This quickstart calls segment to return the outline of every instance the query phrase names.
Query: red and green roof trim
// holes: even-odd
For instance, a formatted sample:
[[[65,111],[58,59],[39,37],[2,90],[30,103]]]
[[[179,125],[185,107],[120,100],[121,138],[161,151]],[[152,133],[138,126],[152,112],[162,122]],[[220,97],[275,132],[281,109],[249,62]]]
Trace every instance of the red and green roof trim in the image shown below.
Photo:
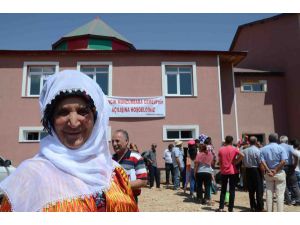
[[[63,37],[52,45],[52,50],[134,50],[135,48],[129,41],[97,17],[90,22],[74,30],[68,34],[63,36]]]

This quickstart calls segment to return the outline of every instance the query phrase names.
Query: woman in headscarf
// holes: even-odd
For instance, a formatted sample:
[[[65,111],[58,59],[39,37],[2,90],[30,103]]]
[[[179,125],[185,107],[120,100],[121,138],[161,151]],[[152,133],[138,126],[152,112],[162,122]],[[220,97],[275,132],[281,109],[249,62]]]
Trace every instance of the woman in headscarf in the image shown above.
[[[0,189],[6,194],[0,207],[0,211],[54,211],[59,212],[74,211],[138,211],[126,173],[121,166],[113,161],[108,147],[107,132],[109,117],[109,105],[106,97],[97,83],[87,76],[79,71],[65,70],[49,77],[43,88],[39,99],[43,125],[49,134],[41,140],[39,152],[36,156],[21,163],[15,172],[0,183]]]

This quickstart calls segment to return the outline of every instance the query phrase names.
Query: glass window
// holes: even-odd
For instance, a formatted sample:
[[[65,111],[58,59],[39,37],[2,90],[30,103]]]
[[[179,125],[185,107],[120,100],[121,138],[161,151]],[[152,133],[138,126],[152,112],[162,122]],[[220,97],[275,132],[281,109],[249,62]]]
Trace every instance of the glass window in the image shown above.
[[[180,76],[180,94],[183,95],[192,95],[192,77],[191,73],[187,74],[189,73],[181,73]]]
[[[177,139],[184,140],[196,139],[199,134],[199,127],[196,125],[165,125],[163,128],[163,140],[169,141],[167,140],[173,140]]]
[[[244,91],[251,91],[252,90],[251,85],[244,85],[243,87]]]
[[[256,83],[252,85],[253,89],[253,91],[263,91],[263,85],[258,83]]]
[[[177,76],[175,75],[168,74],[167,76],[168,94],[177,94]]]
[[[192,75],[193,77],[192,71],[192,67],[190,66],[166,66],[167,87],[167,94],[170,95],[178,95],[189,96],[193,95],[193,80]]]
[[[39,95],[40,93],[40,84],[41,76],[39,75],[31,75],[30,80],[30,95]]]
[[[46,81],[49,76],[55,73],[55,66],[31,66],[29,67],[28,82],[28,90],[29,96],[38,96],[40,93]]]
[[[27,135],[26,140],[39,140],[39,132],[28,132]]]
[[[104,94],[108,95],[109,80],[108,78],[109,74],[109,70],[108,66],[81,66],[80,70],[96,81],[101,88],[103,90]]]
[[[188,139],[193,138],[193,132],[190,130],[182,130],[181,133],[181,138],[184,139]]]
[[[241,90],[245,92],[266,92],[266,81],[259,81],[257,82],[242,82],[242,86]]]
[[[170,139],[178,139],[179,137],[179,131],[167,131],[167,138]]]

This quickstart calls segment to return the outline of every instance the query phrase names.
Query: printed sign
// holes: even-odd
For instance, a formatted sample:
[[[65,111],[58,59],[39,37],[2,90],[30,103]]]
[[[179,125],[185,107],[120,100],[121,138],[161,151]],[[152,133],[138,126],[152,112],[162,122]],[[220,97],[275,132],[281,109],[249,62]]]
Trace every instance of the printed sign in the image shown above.
[[[165,97],[161,96],[155,97],[119,97],[113,96],[111,97],[107,97],[109,103],[111,107],[111,113],[110,117],[165,117]]]

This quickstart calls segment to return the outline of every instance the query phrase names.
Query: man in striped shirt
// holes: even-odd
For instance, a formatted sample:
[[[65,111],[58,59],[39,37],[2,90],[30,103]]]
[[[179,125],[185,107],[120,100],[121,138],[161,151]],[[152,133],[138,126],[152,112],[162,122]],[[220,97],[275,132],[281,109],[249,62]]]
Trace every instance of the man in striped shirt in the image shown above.
[[[137,196],[141,194],[141,187],[147,186],[147,173],[145,164],[143,159],[139,153],[129,150],[128,146],[129,140],[129,136],[127,131],[121,129],[115,131],[112,137],[112,146],[115,152],[113,159],[117,162],[124,168],[128,175],[130,180],[130,184],[134,194],[136,202],[138,202]]]

